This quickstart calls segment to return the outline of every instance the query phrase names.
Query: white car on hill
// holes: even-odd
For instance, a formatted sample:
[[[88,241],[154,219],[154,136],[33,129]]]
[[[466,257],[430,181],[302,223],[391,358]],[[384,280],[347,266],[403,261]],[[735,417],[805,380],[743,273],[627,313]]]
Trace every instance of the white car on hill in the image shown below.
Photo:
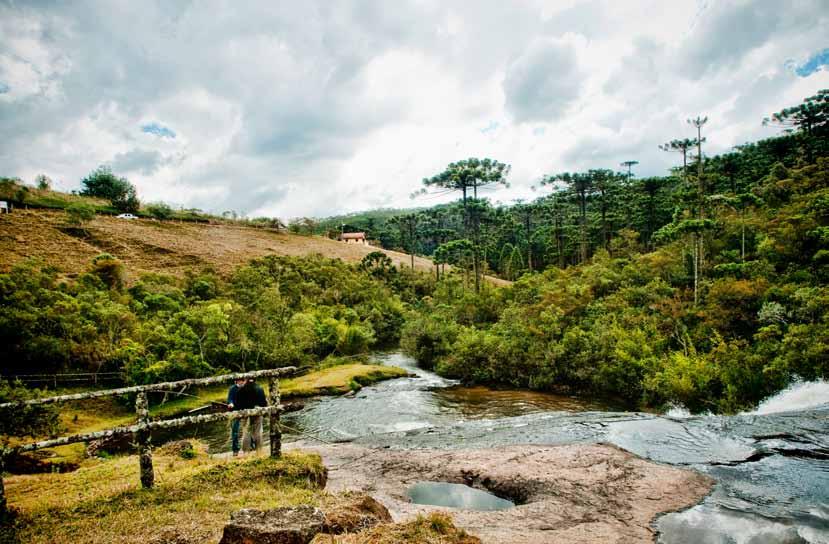
[[[120,219],[126,219],[130,220],[134,219],[138,219],[138,217],[130,213],[123,213],[116,216],[116,217]]]

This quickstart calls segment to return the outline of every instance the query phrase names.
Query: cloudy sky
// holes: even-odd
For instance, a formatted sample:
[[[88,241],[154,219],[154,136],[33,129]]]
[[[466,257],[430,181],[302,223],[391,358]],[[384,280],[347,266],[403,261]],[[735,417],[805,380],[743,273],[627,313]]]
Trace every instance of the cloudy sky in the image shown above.
[[[621,160],[639,160],[639,175],[662,174],[677,159],[656,149],[665,140],[693,135],[685,119],[706,114],[710,153],[776,133],[760,125],[763,117],[829,86],[829,0],[689,2],[641,1],[404,1],[200,2],[169,1],[29,2],[0,0],[0,174],[32,181],[40,172],[51,176],[61,190],[77,189],[83,176],[102,163],[134,182],[143,200],[285,218],[307,215],[321,216],[376,207],[426,206],[440,201],[440,197],[408,198],[423,177],[439,173],[448,162],[472,156],[490,157],[512,165],[511,188],[487,195],[499,201],[533,197],[532,187],[544,174],[590,168],[617,168]]]

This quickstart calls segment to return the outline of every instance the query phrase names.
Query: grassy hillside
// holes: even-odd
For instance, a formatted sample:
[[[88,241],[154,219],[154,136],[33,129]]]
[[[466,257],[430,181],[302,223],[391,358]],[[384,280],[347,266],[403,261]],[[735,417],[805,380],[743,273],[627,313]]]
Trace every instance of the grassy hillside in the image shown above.
[[[180,275],[192,267],[211,266],[224,274],[254,258],[270,255],[300,256],[317,253],[349,262],[358,262],[376,248],[353,244],[349,245],[322,237],[299,235],[231,224],[210,224],[142,219],[125,220],[99,215],[85,227],[86,233],[66,227],[65,214],[59,211],[41,210],[17,210],[12,214],[0,216],[0,271],[6,272],[16,263],[33,257],[70,275],[87,269],[91,259],[104,251],[121,259],[134,276],[146,271]],[[410,266],[410,256],[382,249],[396,265]],[[431,271],[431,260],[415,257],[415,269]]]

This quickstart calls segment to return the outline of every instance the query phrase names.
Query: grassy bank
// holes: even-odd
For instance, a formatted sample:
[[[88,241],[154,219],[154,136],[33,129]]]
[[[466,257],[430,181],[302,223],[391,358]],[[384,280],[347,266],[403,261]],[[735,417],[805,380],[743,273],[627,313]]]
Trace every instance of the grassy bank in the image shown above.
[[[240,460],[222,460],[208,456],[201,445],[195,458],[187,459],[161,448],[154,455],[156,487],[149,490],[141,489],[138,476],[138,461],[135,455],[91,463],[71,473],[10,476],[5,480],[9,503],[20,511],[15,524],[17,541],[31,543],[126,543],[179,542],[198,543],[217,542],[230,513],[241,508],[266,508],[319,503],[319,487],[324,484],[324,469],[319,456],[292,451],[276,461],[266,457],[246,457]],[[5,534],[5,541],[15,541]]]
[[[280,380],[280,391],[282,400],[325,395],[338,395],[358,390],[362,387],[384,380],[408,376],[408,372],[401,368],[381,365],[353,363],[324,368],[293,378]],[[169,417],[214,402],[225,402],[228,386],[208,387],[191,393],[195,396],[183,396],[160,405],[151,408],[151,417]]]
[[[185,458],[171,448],[160,448],[154,455],[156,486],[152,489],[141,489],[139,482],[137,456],[125,456],[96,462],[71,473],[11,476],[6,479],[7,495],[16,512],[12,523],[0,529],[0,543],[182,544],[204,544],[217,542],[231,513],[243,508],[267,509],[285,506],[310,505],[325,507],[330,497],[323,493],[326,475],[319,456],[298,451],[287,452],[277,461],[264,455],[220,459],[206,455],[206,445],[197,443],[195,457]],[[363,532],[341,535],[318,535],[313,543],[366,544],[416,543],[421,544],[477,544],[480,540],[455,527],[451,518],[444,513],[435,513],[399,523],[385,523]]]
[[[328,367],[293,378],[280,380],[281,399],[343,394],[383,380],[407,376],[407,371],[397,367],[369,364],[352,363]],[[63,405],[60,418],[67,434],[77,434],[97,431],[118,426],[133,424],[135,420],[135,413],[130,407],[113,398],[106,398]],[[171,401],[151,406],[151,418],[169,418],[214,402],[225,402],[228,387],[223,385],[188,391],[186,396],[172,396]],[[78,464],[84,460],[86,444],[78,443],[52,449],[55,454],[46,461],[55,464],[67,463]],[[160,400],[155,398],[150,401]]]

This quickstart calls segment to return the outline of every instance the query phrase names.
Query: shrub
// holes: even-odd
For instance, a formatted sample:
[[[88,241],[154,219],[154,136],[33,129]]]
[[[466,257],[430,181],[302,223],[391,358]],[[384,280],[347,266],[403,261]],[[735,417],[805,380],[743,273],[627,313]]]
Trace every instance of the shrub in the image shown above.
[[[137,212],[140,206],[135,187],[125,178],[116,176],[108,166],[102,165],[87,176],[81,182],[84,188],[81,194],[83,195],[109,199],[116,209],[123,212]]]
[[[67,221],[70,225],[82,227],[85,222],[92,220],[95,216],[95,210],[90,204],[83,202],[75,202],[66,207],[65,212],[67,217]]]
[[[161,202],[149,204],[145,206],[145,210],[148,214],[157,219],[162,220],[169,219],[173,214],[173,210],[168,204]]]
[[[459,328],[452,320],[430,313],[431,314],[414,316],[408,320],[401,334],[401,346],[406,353],[415,359],[418,363],[426,368],[433,368],[438,361],[450,353],[452,345],[457,337]]]
[[[58,428],[58,414],[53,404],[52,405],[28,406],[22,408],[6,409],[0,410],[0,447],[8,446],[8,437],[28,437],[32,438],[56,432]],[[41,392],[36,389],[27,388],[18,382],[12,384],[0,379],[0,403],[30,400],[41,396]]]
[[[134,186],[130,185],[126,192],[111,199],[111,203],[113,207],[122,212],[129,213],[135,213],[139,211],[140,203]]]
[[[35,179],[35,183],[37,188],[41,190],[46,190],[50,189],[52,184],[52,180],[47,176],[43,174],[39,174]]]
[[[92,273],[102,281],[104,285],[111,289],[122,290],[125,278],[125,270],[123,265],[120,260],[108,253],[104,253],[95,257],[92,262]]]

